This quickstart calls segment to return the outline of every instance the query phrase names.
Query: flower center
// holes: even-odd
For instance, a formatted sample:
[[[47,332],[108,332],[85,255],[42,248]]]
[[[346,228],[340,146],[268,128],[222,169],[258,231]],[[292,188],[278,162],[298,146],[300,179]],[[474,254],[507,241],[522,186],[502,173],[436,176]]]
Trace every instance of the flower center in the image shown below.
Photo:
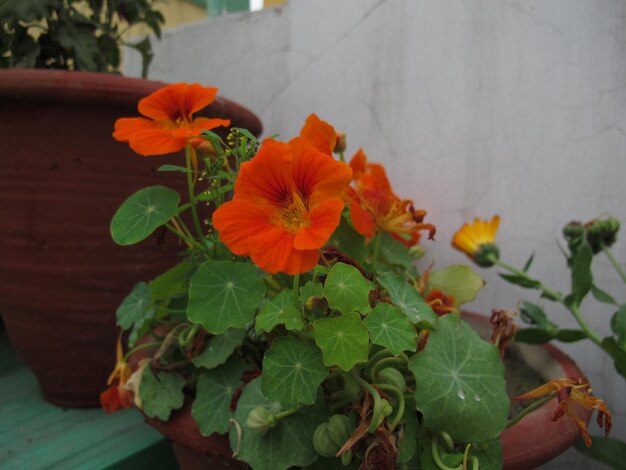
[[[294,234],[298,232],[303,227],[309,227],[311,224],[307,201],[302,196],[298,190],[293,190],[290,195],[288,195],[282,203],[280,208],[275,212],[279,220],[277,222],[285,228],[289,233]]]

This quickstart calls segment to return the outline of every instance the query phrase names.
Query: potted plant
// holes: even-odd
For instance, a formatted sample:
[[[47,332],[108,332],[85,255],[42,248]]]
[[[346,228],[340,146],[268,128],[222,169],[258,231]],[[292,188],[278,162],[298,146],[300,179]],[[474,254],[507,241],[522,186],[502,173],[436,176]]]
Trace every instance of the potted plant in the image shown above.
[[[232,129],[226,139],[185,121],[165,127],[146,118],[118,119],[114,136],[140,153],[166,151],[174,144],[186,146],[186,166],[177,168],[188,182],[185,194],[157,184],[132,194],[113,216],[110,227],[113,239],[124,246],[142,241],[161,226],[178,235],[185,245],[182,261],[151,281],[137,283],[117,310],[117,324],[128,333],[119,339],[116,366],[100,399],[107,412],[134,405],[140,408],[149,421],[175,442],[178,455],[189,459],[183,468],[232,466],[232,458],[256,469],[317,468],[501,468],[503,451],[499,439],[534,409],[551,401],[547,420],[567,414],[576,421],[558,420],[570,443],[595,409],[608,433],[611,417],[602,400],[593,396],[579,369],[553,349],[541,349],[540,363],[552,359],[563,365],[558,374],[519,399],[547,395],[510,418],[502,357],[516,329],[508,312],[494,309],[486,341],[460,316],[460,308],[480,291],[484,281],[465,264],[418,272],[413,261],[424,251],[418,243],[422,233],[433,239],[435,227],[425,221],[426,212],[394,194],[383,167],[369,161],[361,149],[345,164],[345,138],[314,114],[308,117],[299,135],[285,143],[269,137],[260,144],[246,129]],[[495,241],[498,219],[462,227],[454,243],[481,266],[498,260]],[[170,115],[173,103],[184,103],[187,111],[198,108],[206,91],[191,94],[169,87],[142,100],[143,107],[162,117]],[[203,220],[197,211],[208,204],[213,215]]]
[[[161,181],[177,186],[173,173],[157,172],[158,158],[130,159],[131,150],[118,146],[110,137],[116,117],[133,112],[139,99],[164,85],[158,82],[122,77],[118,72],[121,45],[126,45],[120,33],[131,25],[145,24],[158,35],[163,19],[152,1],[58,1],[50,2],[29,1],[1,2],[0,11],[2,52],[0,62],[7,69],[0,70],[0,101],[3,111],[0,121],[0,212],[5,222],[0,230],[0,244],[3,248],[0,264],[0,311],[12,342],[36,374],[46,399],[65,406],[98,406],[101,389],[113,364],[109,354],[118,334],[113,326],[115,309],[124,296],[127,285],[158,274],[173,262],[180,247],[176,238],[161,232],[132,249],[123,249],[113,243],[107,230],[108,221],[127,193]],[[256,115],[228,100],[217,98],[204,111],[206,116],[230,119],[234,125],[250,127],[252,133],[260,133],[261,125]],[[148,65],[150,55],[149,40],[129,45],[142,52]]]

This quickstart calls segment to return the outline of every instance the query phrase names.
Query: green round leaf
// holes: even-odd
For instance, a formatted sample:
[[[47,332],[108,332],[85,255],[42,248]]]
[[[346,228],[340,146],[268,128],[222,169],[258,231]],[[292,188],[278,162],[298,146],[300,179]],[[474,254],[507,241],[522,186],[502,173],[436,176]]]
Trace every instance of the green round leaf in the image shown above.
[[[352,258],[362,264],[368,256],[368,248],[365,244],[365,238],[361,235],[342,217],[339,225],[327,243],[328,246],[333,246],[341,252]]]
[[[483,340],[463,321],[451,314],[440,318],[437,329],[430,332],[425,350],[412,357],[409,362],[409,368],[416,378],[415,393],[416,408],[423,413],[425,426],[432,431],[445,431],[457,442],[479,442],[497,438],[506,425],[509,409],[509,399],[506,392],[503,366],[497,348]]]
[[[263,360],[263,371],[261,384],[263,393],[268,399],[280,402],[287,410],[302,404],[309,405],[314,403],[320,385],[328,374],[328,370],[323,364],[321,351],[313,344],[291,337],[280,337],[273,342],[269,351],[267,351]]]
[[[275,414],[283,410],[278,403],[267,400],[261,392],[260,377],[245,386],[238,403],[234,418],[241,428],[241,436],[234,425],[230,427],[229,437],[231,448],[238,449],[237,459],[246,462],[256,470],[284,470],[294,466],[305,466],[313,463],[318,456],[312,444],[313,434],[317,426],[328,419],[329,414],[323,398],[319,397],[314,405],[306,407],[291,415],[278,421],[276,427],[261,435],[253,432],[247,427],[247,419],[251,411],[258,406],[266,408],[270,413]]]
[[[337,263],[331,269],[326,279],[323,290],[325,296],[328,301],[330,307],[338,310],[343,313],[349,313],[358,310],[369,310],[369,293],[372,287],[369,281],[365,279],[358,269],[353,266],[343,263]]]
[[[380,303],[376,307],[363,321],[370,333],[371,337],[373,343],[384,347],[390,350],[396,356],[407,350],[412,351],[416,350],[417,333],[415,328],[408,320],[405,314],[400,311],[397,307],[387,303]]]
[[[149,367],[145,367],[142,376],[139,391],[142,402],[142,409],[148,417],[155,417],[163,421],[168,421],[171,411],[182,407],[184,400],[183,388],[185,384],[185,380],[183,376],[177,373],[161,371],[156,377]]]
[[[326,366],[336,365],[348,372],[355,364],[367,362],[369,351],[369,332],[357,313],[352,313],[333,318],[317,320],[314,324],[314,337],[323,354],[323,361]]]
[[[200,266],[192,278],[190,283],[187,315],[191,322],[201,324],[209,333],[220,334],[231,328],[243,328],[253,320],[255,311],[265,294],[265,285],[262,277],[254,266],[248,263],[227,261],[209,261]]]
[[[205,347],[201,354],[194,357],[192,361],[195,366],[207,369],[212,369],[225,363],[237,347],[241,345],[246,335],[246,329],[230,329],[222,334],[213,336],[209,338]]]
[[[155,313],[152,303],[152,299],[151,290],[145,282],[141,282],[136,284],[131,293],[126,297],[116,311],[117,325],[126,330],[137,324],[139,327],[145,320],[153,317]]]
[[[484,280],[473,271],[469,266],[463,265],[451,265],[443,269],[432,273],[428,277],[428,289],[431,290],[437,288],[446,294],[454,297],[457,307],[474,299],[477,292],[484,286]]]
[[[264,306],[256,318],[256,331],[261,330],[267,332],[272,331],[275,326],[282,324],[289,330],[301,330],[304,326],[300,313],[295,307],[292,291],[288,290],[280,293]]]
[[[413,324],[421,323],[432,324],[436,321],[437,317],[430,307],[419,294],[413,285],[411,285],[401,276],[389,273],[379,276],[378,281],[388,291],[392,301],[407,317]]]
[[[250,366],[241,359],[232,357],[225,365],[202,373],[197,383],[196,397],[192,406],[192,415],[202,435],[207,436],[217,432],[223,434],[228,432],[230,419],[232,415],[230,408],[230,403],[233,395],[240,385],[243,372]]]
[[[128,198],[116,211],[111,222],[110,229],[113,240],[120,245],[129,245],[137,243],[145,239],[158,227],[164,224],[176,215],[177,210],[180,199],[178,192],[163,186],[157,185],[140,190]]]

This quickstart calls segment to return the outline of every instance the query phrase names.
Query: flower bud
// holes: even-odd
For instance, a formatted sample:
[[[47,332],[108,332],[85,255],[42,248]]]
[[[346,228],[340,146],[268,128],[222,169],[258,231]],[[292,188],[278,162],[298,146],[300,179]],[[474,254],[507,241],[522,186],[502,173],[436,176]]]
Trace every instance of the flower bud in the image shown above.
[[[379,371],[376,378],[377,382],[391,385],[397,388],[403,395],[406,390],[406,382],[404,377],[402,373],[396,369],[391,367],[386,367]]]
[[[337,445],[341,448],[347,440],[348,440],[352,433],[350,422],[348,416],[340,414],[336,414],[331,417],[328,423],[327,431],[330,438],[333,443]]]
[[[258,406],[249,413],[246,423],[247,426],[253,433],[261,435],[265,434],[269,429],[275,425],[275,421],[272,420],[272,416],[270,412],[265,408],[261,406]]]
[[[319,425],[316,429],[313,436],[313,446],[317,453],[324,457],[334,457],[336,453],[340,448],[340,446],[334,443],[330,437],[328,430],[329,424],[330,423],[326,422]]]
[[[615,243],[617,234],[620,228],[620,224],[618,220],[610,216],[608,219],[602,220],[595,219],[587,224],[587,239],[591,247],[594,254],[602,250],[602,247],[609,247]]]
[[[473,257],[474,261],[481,267],[490,267],[494,265],[494,258],[495,260],[499,259],[499,251],[498,247],[494,244],[486,243],[481,245]]]
[[[337,132],[337,136],[335,146],[333,150],[334,153],[338,153],[345,152],[345,151],[347,147],[346,134],[343,132]]]
[[[393,408],[387,399],[382,399],[381,402],[382,415],[385,417],[390,416],[393,412]]]

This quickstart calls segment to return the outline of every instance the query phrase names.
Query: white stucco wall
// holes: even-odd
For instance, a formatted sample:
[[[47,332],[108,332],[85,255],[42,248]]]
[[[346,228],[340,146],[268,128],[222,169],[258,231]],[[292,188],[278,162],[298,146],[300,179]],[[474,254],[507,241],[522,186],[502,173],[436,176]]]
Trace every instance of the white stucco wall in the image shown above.
[[[424,244],[439,266],[467,260],[448,246],[453,233],[465,220],[500,213],[502,221],[498,239],[503,259],[520,266],[533,250],[536,258],[532,272],[559,290],[566,291],[569,283],[557,245],[562,225],[573,219],[585,221],[608,211],[626,224],[626,5],[623,0],[291,0],[287,6],[277,9],[210,19],[165,33],[163,41],[155,46],[156,56],[149,76],[160,80],[201,82],[221,88],[221,94],[245,104],[261,116],[267,134],[279,133],[287,139],[297,134],[307,114],[314,112],[348,134],[349,154],[362,145],[370,159],[384,163],[396,192],[429,211],[427,221],[438,225],[437,242]],[[626,440],[626,385],[614,372],[612,363],[589,342],[562,346],[590,376],[596,394],[605,398],[614,413],[614,436]],[[487,313],[493,307],[511,308],[521,299],[538,300],[537,294],[510,286],[499,280],[493,271],[480,271],[489,282],[471,308]],[[593,265],[597,281],[620,300],[626,302],[626,290],[605,258],[599,257]],[[590,324],[602,334],[608,334],[611,309],[589,302],[584,310]],[[572,450],[544,468],[601,468],[580,460]],[[569,327],[576,326],[565,312],[539,300],[549,308],[554,320]],[[626,263],[626,235],[614,253]],[[133,56],[127,60],[128,73],[139,70]]]

